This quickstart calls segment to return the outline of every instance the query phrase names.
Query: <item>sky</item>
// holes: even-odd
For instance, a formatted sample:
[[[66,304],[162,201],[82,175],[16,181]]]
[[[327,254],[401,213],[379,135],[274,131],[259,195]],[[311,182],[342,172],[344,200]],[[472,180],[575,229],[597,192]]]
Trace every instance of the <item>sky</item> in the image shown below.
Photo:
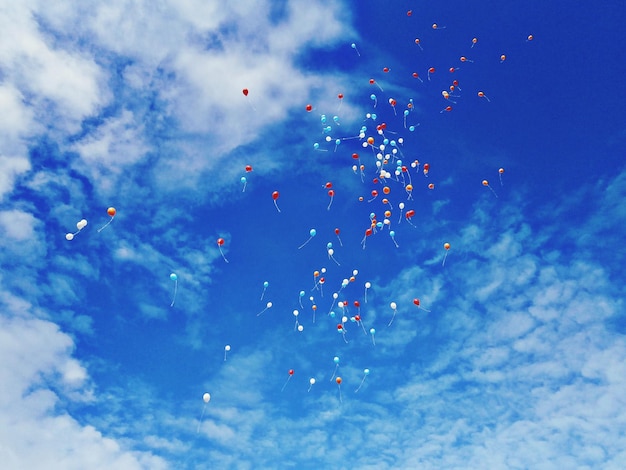
[[[0,459],[6,469],[309,469],[622,468],[626,455],[626,319],[625,305],[626,147],[623,44],[624,2],[496,1],[373,1],[83,1],[1,0],[0,9],[0,293]]]

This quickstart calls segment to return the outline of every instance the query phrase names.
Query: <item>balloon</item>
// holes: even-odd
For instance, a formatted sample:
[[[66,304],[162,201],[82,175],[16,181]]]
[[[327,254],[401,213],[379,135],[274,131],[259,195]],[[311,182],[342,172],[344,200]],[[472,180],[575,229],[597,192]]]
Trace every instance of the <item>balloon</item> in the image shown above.
[[[360,58],[360,54],[355,43],[352,43],[351,46],[356,52]]]
[[[310,386],[309,387],[307,391],[310,392],[310,391],[312,387],[316,382],[316,379],[314,378],[310,378],[309,381]]]
[[[488,180],[483,180],[482,183],[483,186],[488,187],[496,198],[498,198],[497,194],[495,192],[491,186],[489,184]]]
[[[282,392],[293,375],[294,374],[294,370],[293,369],[289,369],[288,373],[288,377],[287,380],[283,386],[281,390],[281,392]]]
[[[415,42],[415,43],[420,49],[421,50],[423,51],[423,49],[421,45],[421,42],[419,38],[416,38],[414,42]],[[416,75],[415,73],[414,76]],[[416,76],[415,78],[417,78]]]
[[[262,311],[257,314],[257,316],[259,316],[267,310],[271,308],[273,305],[273,303],[271,302],[267,302],[266,306]]]
[[[272,198],[274,202],[274,204],[276,208],[279,213],[281,212],[280,209],[277,204],[277,199],[278,199],[280,195],[278,191],[274,191],[272,194]]]
[[[253,167],[250,165],[246,165],[245,167],[245,171],[247,172],[251,172],[253,171]]]
[[[501,63],[505,61],[506,59],[506,55],[502,54],[500,57],[500,61]]]
[[[110,207],[107,209],[107,213],[110,217],[114,217],[116,214],[116,209],[114,207]]]
[[[421,307],[419,298],[418,300],[417,298],[413,299],[413,302],[418,308],[423,310],[427,312],[429,312],[431,311],[426,309],[422,307]]]
[[[342,382],[342,378],[340,377],[338,377],[335,379],[337,384],[341,384]]]
[[[335,362],[335,368],[331,377],[330,380],[331,381],[335,378],[337,370],[338,370],[340,360],[338,356],[335,356],[333,359],[334,364]],[[343,325],[340,326],[342,326],[341,330],[343,330]],[[338,329],[339,331],[339,326]]]
[[[501,185],[502,186],[503,186],[502,175],[504,172],[505,171],[504,168],[499,168],[498,172],[499,174],[499,178]]]
[[[431,74],[435,74],[434,73],[436,69],[434,67],[430,67],[427,72],[427,77],[429,81],[430,79]]]
[[[340,386],[342,382],[342,378],[337,376],[335,380],[338,386],[339,394],[339,398],[340,404],[342,401],[341,388]]]
[[[367,376],[368,376],[370,372],[371,371],[367,368],[363,370],[364,374],[363,378],[359,386],[355,389],[355,393],[357,393],[361,388]]]
[[[395,231],[390,231],[389,234],[393,242],[397,249],[399,246],[395,239]]]
[[[474,37],[472,40],[471,48],[473,48],[476,43],[478,42],[478,38]]]
[[[269,282],[267,281],[266,280],[263,284],[263,290],[260,299],[262,302],[265,293],[267,289],[269,286]]]
[[[311,104],[307,104],[305,108],[307,112],[311,112],[313,108]]]
[[[449,251],[451,244],[446,242],[443,246],[446,251],[445,252],[444,257],[442,263],[442,267],[445,265],[446,257],[447,259],[448,249]]]
[[[228,353],[231,349],[231,346],[227,344],[224,348],[224,361],[226,361],[227,357],[227,351]]]
[[[485,95],[483,91],[480,91],[477,93],[478,97],[486,99],[489,103],[490,102],[489,98]]]
[[[66,240],[70,241],[73,240],[74,236],[74,234],[72,233],[67,233],[65,236]]]
[[[86,219],[81,219],[76,225],[79,231],[83,229],[87,224],[88,223]]]
[[[246,88],[245,87],[242,91],[244,95],[244,96],[248,96],[249,92],[250,91]]]
[[[473,61],[464,56],[461,56],[460,59],[461,62],[468,62],[473,63]]]
[[[229,262],[225,256],[224,252],[223,252],[222,248],[225,243],[225,240],[222,238],[218,238],[217,241],[218,248],[223,258],[226,263],[230,263]]]
[[[204,403],[209,403],[210,399],[211,399],[211,395],[208,393],[204,393],[202,398],[203,398]]]
[[[309,234],[310,232],[310,236],[300,247],[299,245],[298,249],[304,248],[303,247],[316,236],[316,230],[313,228],[311,228]]]
[[[177,282],[178,278],[176,274],[175,273],[171,273],[169,277],[172,282],[173,280],[175,284],[173,297],[171,302],[170,307],[173,307],[175,302],[177,291]]]
[[[534,38],[532,34],[527,36],[527,40],[528,42],[533,40]]]

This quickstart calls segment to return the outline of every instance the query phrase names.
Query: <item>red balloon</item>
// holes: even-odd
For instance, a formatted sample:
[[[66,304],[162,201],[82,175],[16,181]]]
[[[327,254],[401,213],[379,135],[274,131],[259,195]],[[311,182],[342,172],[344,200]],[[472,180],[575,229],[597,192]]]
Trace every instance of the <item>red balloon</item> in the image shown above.
[[[416,298],[413,301],[413,303],[417,306],[421,305],[420,304],[420,300]]]
[[[294,370],[292,369],[290,369],[288,373],[289,373],[290,377],[291,376],[294,374]]]
[[[360,321],[361,317],[360,319],[360,315],[355,315],[355,319],[356,321]]]
[[[360,305],[360,303],[357,299],[355,302],[354,300],[354,305],[355,307],[359,307]]]
[[[330,189],[328,188],[332,188],[333,184],[332,186],[332,182],[328,182],[326,183],[325,184],[325,188]]]
[[[253,169],[251,165],[246,165],[245,167],[245,171],[248,172],[254,171],[253,170]]]
[[[373,232],[371,228],[367,228],[369,229],[366,229],[365,234],[367,236],[371,236]]]
[[[311,112],[312,110],[313,109],[311,104],[307,104],[305,109],[306,109],[307,112]]]
[[[218,238],[217,241],[217,245],[219,246],[223,246],[225,242],[226,241],[222,238]]]
[[[359,155],[357,153],[353,153],[352,156],[353,159],[359,159]]]
[[[335,228],[335,234],[338,235],[339,235],[340,231],[340,230],[339,228]]]
[[[274,191],[272,194],[272,198],[273,200],[277,200],[278,199],[280,194],[279,193],[278,191]]]
[[[338,96],[339,99],[343,99],[344,95],[341,93],[339,93]]]
[[[343,330],[343,326],[342,324],[338,324],[337,326],[337,330],[339,331]]]
[[[333,191],[332,189],[328,191],[328,195],[331,197],[333,197],[335,193],[334,190]]]
[[[405,213],[405,217],[408,219],[412,218],[415,214],[415,212],[414,210],[410,210]]]
[[[244,96],[248,96],[249,90],[246,88],[245,87],[242,91],[244,95]]]

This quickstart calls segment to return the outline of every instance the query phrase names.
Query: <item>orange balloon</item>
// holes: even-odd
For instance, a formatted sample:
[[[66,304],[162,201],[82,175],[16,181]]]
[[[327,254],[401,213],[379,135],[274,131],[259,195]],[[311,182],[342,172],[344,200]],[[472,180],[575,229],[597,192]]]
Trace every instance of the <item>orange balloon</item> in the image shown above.
[[[501,62],[505,61],[506,59],[506,55],[502,54],[500,57]]]
[[[107,214],[112,217],[115,216],[116,212],[116,209],[113,207],[109,207],[107,210]]]
[[[384,186],[386,187],[383,187],[383,193],[385,194],[389,194],[390,192],[390,188],[388,186]]]
[[[449,250],[450,248],[450,244],[446,242],[443,246],[445,250]]]
[[[488,180],[483,180],[482,182],[483,186],[489,186],[489,184]]]
[[[337,377],[336,379],[336,383],[339,384],[343,383],[342,382],[342,378],[341,377]]]
[[[503,174],[505,170],[503,169],[505,168],[499,168],[498,172],[501,174]]]
[[[413,187],[411,184],[407,184],[406,187],[406,191],[412,191]]]
[[[433,190],[435,186],[434,183],[430,183],[428,186],[428,188],[432,190],[432,188]]]

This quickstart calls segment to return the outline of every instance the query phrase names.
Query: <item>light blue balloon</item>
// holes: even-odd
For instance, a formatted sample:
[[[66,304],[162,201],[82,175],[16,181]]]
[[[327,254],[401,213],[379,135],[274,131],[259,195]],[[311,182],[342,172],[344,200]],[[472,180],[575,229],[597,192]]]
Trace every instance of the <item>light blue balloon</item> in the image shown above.
[[[247,180],[245,176],[244,178],[243,175],[240,179],[241,183],[246,183]]]
[[[400,168],[402,165],[402,160],[398,159],[400,160],[397,160],[397,164]],[[393,145],[394,145],[393,141],[392,144]]]
[[[376,96],[375,94],[371,94],[370,97],[370,98],[372,101],[376,100]]]
[[[371,116],[371,119],[375,121],[377,119],[377,115],[373,113]]]
[[[325,134],[326,133],[330,133],[332,129],[330,126],[326,126],[324,129]]]
[[[335,115],[334,117],[333,115],[333,121],[336,123],[338,123],[339,119],[339,117]]]
[[[267,288],[269,286],[269,282],[267,281],[266,280],[263,284],[264,288]]]
[[[309,231],[311,237],[314,237],[316,235],[316,231],[315,229],[311,229],[310,232]]]
[[[376,223],[376,227],[379,229],[382,229],[383,225],[383,222],[380,222],[380,221]]]
[[[409,111],[408,110],[404,110],[404,115],[405,117],[409,115]]]
[[[333,360],[335,364],[338,364],[340,362],[340,358],[337,356],[335,356]]]
[[[332,311],[329,313],[330,317],[335,318],[336,315],[334,311]]]
[[[177,281],[178,278],[176,274],[175,273],[171,273],[170,276],[170,280],[175,281]]]
[[[356,49],[356,44],[354,43],[352,43],[351,46],[353,49]]]
[[[332,242],[328,242],[327,245],[327,249],[331,249],[333,246]]]
[[[326,122],[326,115],[322,114],[320,118],[322,123],[325,124]]]
[[[313,144],[313,148],[317,150],[317,148],[318,150],[320,146],[319,143],[317,143],[317,142]]]
[[[389,144],[389,140],[386,138],[383,139],[383,144],[385,145]]]
[[[394,238],[395,236],[395,231],[390,231],[389,234],[391,238]]]
[[[410,127],[409,125],[409,131],[411,132],[415,131],[415,126],[411,125]]]
[[[336,146],[340,145],[341,141],[340,139],[336,139],[335,142]]]
[[[370,334],[373,335],[375,335],[376,331],[374,328],[371,328],[370,330]]]
[[[301,290],[303,291],[300,291],[299,295],[300,297],[304,297],[305,295],[305,291]]]
[[[373,213],[370,213],[369,218],[370,216],[370,220],[372,220],[376,217],[375,213],[371,212]]]
[[[365,375],[369,375],[370,371],[367,367],[366,369],[363,370],[365,371],[363,371]]]

